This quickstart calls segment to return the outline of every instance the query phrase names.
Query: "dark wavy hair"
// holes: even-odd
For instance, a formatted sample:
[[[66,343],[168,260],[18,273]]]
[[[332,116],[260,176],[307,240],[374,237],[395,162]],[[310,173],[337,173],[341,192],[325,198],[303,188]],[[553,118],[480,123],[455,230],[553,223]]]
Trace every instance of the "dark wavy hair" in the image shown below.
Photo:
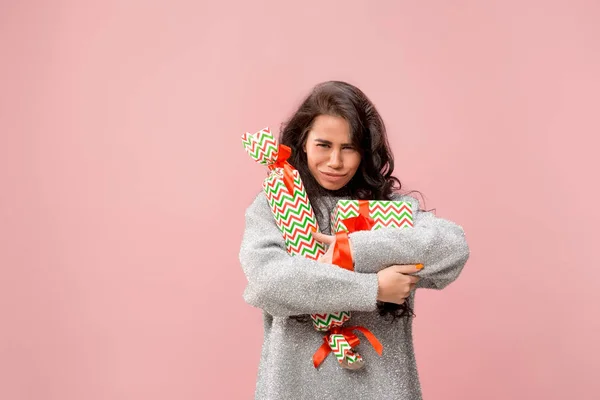
[[[297,111],[281,126],[280,143],[287,145],[293,150],[289,161],[299,172],[310,200],[314,206],[315,212],[319,212],[319,204],[327,195],[340,194],[352,198],[374,200],[390,200],[393,192],[402,189],[401,181],[392,175],[394,168],[394,159],[389,145],[383,120],[374,105],[360,89],[348,83],[339,81],[328,81],[316,85],[311,92],[303,101]],[[349,123],[352,144],[360,152],[361,160],[358,170],[345,187],[335,192],[323,188],[310,173],[306,154],[303,149],[314,120],[320,115],[329,115],[343,118]],[[378,302],[377,306],[381,317],[390,317],[394,320],[402,317],[415,316],[407,298],[404,304],[400,304]],[[308,321],[308,315],[290,317],[302,322]]]

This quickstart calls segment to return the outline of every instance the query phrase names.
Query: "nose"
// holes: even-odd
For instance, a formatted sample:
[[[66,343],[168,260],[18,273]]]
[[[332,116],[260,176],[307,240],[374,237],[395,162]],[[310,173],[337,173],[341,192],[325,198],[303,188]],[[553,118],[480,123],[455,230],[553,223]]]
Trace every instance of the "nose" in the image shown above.
[[[341,152],[337,151],[338,150],[333,150],[330,154],[328,163],[328,167],[332,168],[333,169],[337,169],[341,168],[343,164],[342,159]]]

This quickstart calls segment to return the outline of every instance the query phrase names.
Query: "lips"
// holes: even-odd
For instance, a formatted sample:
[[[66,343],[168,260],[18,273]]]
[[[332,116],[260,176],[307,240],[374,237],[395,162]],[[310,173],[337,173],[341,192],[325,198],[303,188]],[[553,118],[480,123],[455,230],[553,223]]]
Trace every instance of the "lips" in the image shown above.
[[[321,170],[321,174],[325,177],[324,178],[331,181],[337,181],[343,179],[345,176],[345,174],[335,174],[323,172]]]

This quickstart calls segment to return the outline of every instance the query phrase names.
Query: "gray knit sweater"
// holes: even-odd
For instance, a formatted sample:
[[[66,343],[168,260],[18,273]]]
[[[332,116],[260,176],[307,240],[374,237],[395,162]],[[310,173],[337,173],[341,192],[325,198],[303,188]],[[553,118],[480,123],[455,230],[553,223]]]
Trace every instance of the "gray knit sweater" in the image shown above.
[[[248,281],[244,296],[246,302],[263,310],[264,340],[259,368],[255,398],[261,400],[343,399],[396,400],[413,400],[422,399],[412,342],[412,319],[404,318],[391,322],[379,316],[376,305],[378,286],[377,271],[394,264],[424,264],[418,288],[442,289],[458,277],[469,256],[469,250],[463,230],[459,225],[420,210],[418,201],[412,197],[395,195],[393,199],[412,202],[415,228],[402,229],[386,228],[373,231],[363,231],[350,234],[350,241],[354,251],[355,273],[329,264],[324,264],[287,253],[282,235],[276,224],[265,195],[261,192],[246,211],[246,225],[239,256],[242,267]],[[330,354],[317,370],[312,364],[312,355],[323,342],[323,333],[317,332],[310,323],[298,322],[288,316],[315,313],[345,311],[352,311],[352,318],[344,325],[361,325],[370,330],[383,345],[383,355],[379,356],[360,332],[361,343],[356,349],[364,358],[366,367],[354,371],[341,368],[334,356]],[[321,232],[329,233],[329,217],[331,209],[325,206],[323,215],[318,220]],[[328,198],[330,205],[334,205],[337,198]],[[414,309],[414,292],[410,301]]]

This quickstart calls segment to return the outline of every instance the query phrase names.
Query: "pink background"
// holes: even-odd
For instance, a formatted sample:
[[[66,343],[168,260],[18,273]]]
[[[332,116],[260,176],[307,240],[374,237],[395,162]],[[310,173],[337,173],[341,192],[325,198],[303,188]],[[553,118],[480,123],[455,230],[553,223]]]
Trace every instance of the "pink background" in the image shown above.
[[[598,213],[598,149],[600,86],[600,3],[596,1],[302,1],[203,2],[189,1],[10,1],[0,4],[0,228],[0,398],[9,400],[136,399],[251,399],[262,338],[261,313],[242,302],[245,280],[237,259],[245,209],[258,192],[265,171],[251,161],[241,147],[240,134],[270,125],[275,131],[313,85],[327,79],[347,80],[363,89],[377,105],[386,122],[397,161],[396,172],[407,189],[420,189],[437,215],[457,221],[465,228],[473,254],[460,280],[442,292],[420,292],[414,337],[425,399],[597,399],[600,392],[599,300]]]

